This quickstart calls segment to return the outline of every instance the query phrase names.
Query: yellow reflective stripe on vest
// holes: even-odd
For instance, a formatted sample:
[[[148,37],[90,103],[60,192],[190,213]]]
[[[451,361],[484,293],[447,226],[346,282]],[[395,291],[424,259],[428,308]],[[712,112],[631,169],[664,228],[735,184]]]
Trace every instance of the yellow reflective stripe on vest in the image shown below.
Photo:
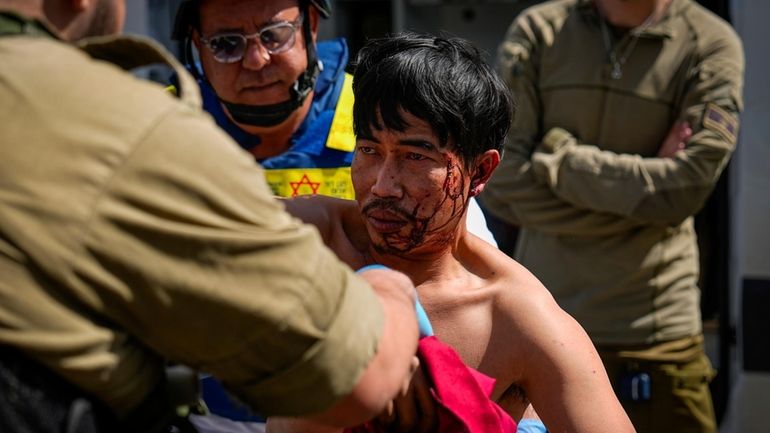
[[[178,96],[179,94],[179,93],[176,86],[174,85],[167,85],[164,90],[170,94],[174,96]]]
[[[299,195],[311,195],[318,194],[346,199],[354,199],[354,193],[352,184],[350,167],[341,167],[339,168],[298,168],[265,170],[266,179],[274,194],[283,197],[293,197]]]
[[[299,195],[309,195],[318,194],[351,200],[355,198],[351,177],[350,167],[341,167],[337,168],[301,168],[265,169],[266,179],[274,194],[283,197],[291,197]],[[354,98],[352,88],[352,75],[345,74],[342,91],[339,98],[326,142],[326,147],[346,152],[352,152],[355,147],[355,136],[353,130],[352,114]]]
[[[354,97],[352,87],[352,75],[346,73],[344,77],[343,87],[337,104],[326,143],[326,147],[347,152],[352,152],[355,147],[355,137],[353,129],[353,111]]]

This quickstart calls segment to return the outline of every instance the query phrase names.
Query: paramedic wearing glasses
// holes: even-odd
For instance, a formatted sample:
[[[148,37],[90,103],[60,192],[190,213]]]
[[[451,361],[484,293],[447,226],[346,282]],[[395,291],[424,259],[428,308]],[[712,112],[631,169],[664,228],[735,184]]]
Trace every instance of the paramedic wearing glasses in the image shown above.
[[[326,18],[331,14],[330,2],[325,0],[190,0],[182,3],[177,14],[175,37],[183,41],[186,62],[191,71],[198,77],[206,111],[214,117],[221,128],[225,130],[265,168],[268,182],[276,195],[324,194],[345,198],[353,198],[349,167],[355,142],[352,130],[352,101],[351,76],[343,71],[348,61],[348,47],[342,38],[315,44],[320,16]],[[193,45],[199,54],[199,63],[193,60]]]

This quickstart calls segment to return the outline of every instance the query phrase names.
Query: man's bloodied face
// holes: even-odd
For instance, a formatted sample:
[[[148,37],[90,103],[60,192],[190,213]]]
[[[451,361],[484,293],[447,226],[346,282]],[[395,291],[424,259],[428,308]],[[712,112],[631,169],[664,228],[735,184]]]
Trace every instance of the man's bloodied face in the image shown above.
[[[468,202],[470,179],[459,157],[447,148],[441,148],[439,139],[428,123],[406,112],[401,112],[406,125],[403,131],[371,128],[373,137],[358,136],[352,168],[352,177],[357,201],[375,250],[385,254],[407,255],[447,248],[452,243]]]

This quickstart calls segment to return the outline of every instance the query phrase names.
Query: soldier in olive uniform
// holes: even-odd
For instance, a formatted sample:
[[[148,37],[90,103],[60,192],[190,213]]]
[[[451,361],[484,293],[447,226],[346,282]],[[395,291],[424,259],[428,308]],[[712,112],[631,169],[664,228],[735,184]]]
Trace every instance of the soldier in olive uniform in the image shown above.
[[[402,274],[380,269],[355,274],[324,247],[316,231],[291,218],[272,197],[261,169],[202,113],[196,83],[169,54],[143,40],[101,37],[78,48],[66,42],[114,32],[123,26],[124,1],[1,0],[0,9],[0,190],[0,431],[94,431],[96,423],[101,431],[146,431],[161,425],[175,406],[167,392],[165,362],[181,363],[217,376],[247,405],[264,414],[313,414],[327,424],[352,425],[378,413],[405,384],[414,368],[417,334],[412,283]],[[141,65],[143,59],[168,62],[180,74],[181,100],[156,85],[137,79],[120,69]]]
[[[699,273],[698,252],[692,216],[699,210],[710,193],[735,147],[741,99],[744,60],[740,40],[728,24],[691,0],[558,0],[531,7],[516,19],[499,49],[499,71],[519,99],[519,111],[508,137],[503,162],[481,197],[488,212],[509,224],[522,227],[514,257],[544,282],[562,307],[584,326],[599,350],[615,389],[639,432],[715,432],[716,426],[708,384],[714,373],[704,352],[697,282]]]

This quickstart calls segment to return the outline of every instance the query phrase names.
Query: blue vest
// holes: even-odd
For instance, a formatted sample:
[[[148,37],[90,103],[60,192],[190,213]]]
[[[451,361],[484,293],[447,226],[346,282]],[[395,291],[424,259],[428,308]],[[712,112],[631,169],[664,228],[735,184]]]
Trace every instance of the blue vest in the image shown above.
[[[348,59],[348,50],[345,40],[341,38],[317,43],[318,54],[323,66],[315,87],[311,106],[305,119],[292,137],[289,150],[279,155],[259,161],[265,169],[268,183],[276,195],[287,197],[308,194],[321,194],[350,199],[354,198],[349,168],[352,162],[355,139],[352,128],[352,77],[344,72]],[[213,116],[219,126],[223,129],[245,149],[250,150],[260,145],[260,138],[244,131],[229,119],[215,93],[207,82],[201,80],[200,85],[205,110]]]

